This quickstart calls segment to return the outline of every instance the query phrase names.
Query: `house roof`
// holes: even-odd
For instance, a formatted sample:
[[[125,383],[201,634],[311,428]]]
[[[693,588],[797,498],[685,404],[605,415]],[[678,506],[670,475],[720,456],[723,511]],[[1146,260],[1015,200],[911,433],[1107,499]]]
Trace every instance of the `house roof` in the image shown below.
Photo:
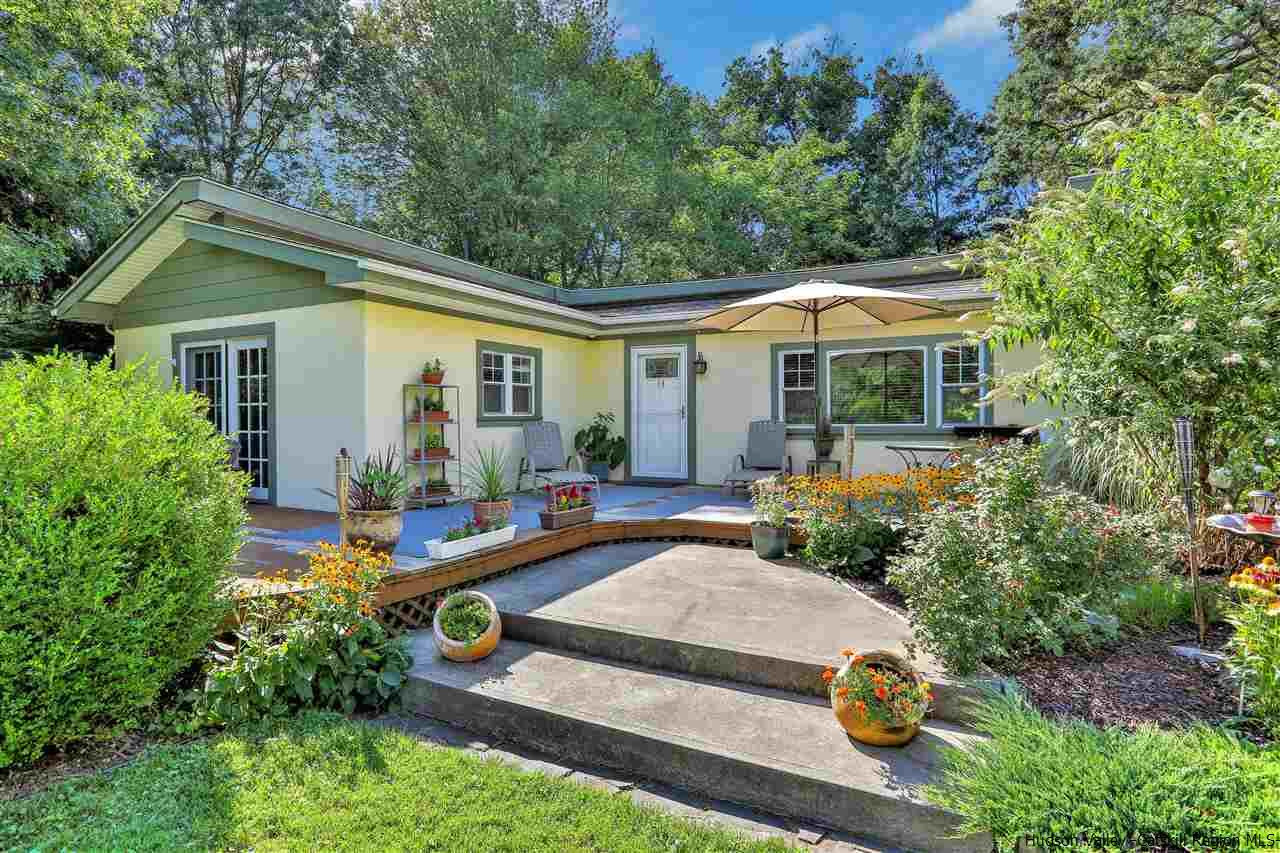
[[[740,276],[586,289],[562,288],[462,260],[203,178],[181,178],[109,247],[54,306],[55,316],[109,324],[120,301],[186,240],[198,240],[261,255],[323,272],[326,283],[441,310],[464,311],[482,308],[484,317],[590,337],[687,327],[687,321],[734,300],[816,278],[888,288],[933,296],[960,310],[991,299],[975,269],[962,268],[960,255],[908,258]]]

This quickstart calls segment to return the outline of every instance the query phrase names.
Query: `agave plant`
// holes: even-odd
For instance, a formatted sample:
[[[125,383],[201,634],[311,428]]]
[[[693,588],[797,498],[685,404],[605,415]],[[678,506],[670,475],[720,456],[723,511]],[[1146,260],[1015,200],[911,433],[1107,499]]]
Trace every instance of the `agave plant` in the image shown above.
[[[487,502],[495,502],[503,500],[506,495],[504,480],[506,469],[506,453],[499,445],[492,445],[487,448],[478,447],[474,450],[472,458],[465,467],[464,476],[470,489],[474,492],[476,501]]]
[[[368,455],[362,464],[357,464],[351,476],[349,488],[349,508],[356,511],[402,510],[408,491],[407,477],[403,466],[398,459],[398,448],[393,444],[382,451]]]

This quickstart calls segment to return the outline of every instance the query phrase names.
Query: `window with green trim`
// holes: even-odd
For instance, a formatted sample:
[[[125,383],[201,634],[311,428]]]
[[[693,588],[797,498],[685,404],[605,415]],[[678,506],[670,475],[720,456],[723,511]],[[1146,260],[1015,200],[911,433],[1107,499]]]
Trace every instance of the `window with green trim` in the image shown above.
[[[925,425],[925,347],[910,348],[839,351],[828,353],[828,411],[833,424],[884,425]]]
[[[480,420],[534,419],[540,416],[540,350],[478,341],[478,412]]]

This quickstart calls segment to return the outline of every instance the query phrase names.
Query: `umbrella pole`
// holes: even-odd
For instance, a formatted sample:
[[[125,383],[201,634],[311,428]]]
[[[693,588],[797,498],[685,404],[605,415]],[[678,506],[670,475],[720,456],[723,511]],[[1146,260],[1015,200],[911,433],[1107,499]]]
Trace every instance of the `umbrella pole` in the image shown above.
[[[815,308],[812,312],[813,322],[813,349],[814,363],[815,403],[814,443],[815,459],[817,454],[817,448],[818,432],[820,425],[821,394],[818,390],[819,339],[819,313]]]

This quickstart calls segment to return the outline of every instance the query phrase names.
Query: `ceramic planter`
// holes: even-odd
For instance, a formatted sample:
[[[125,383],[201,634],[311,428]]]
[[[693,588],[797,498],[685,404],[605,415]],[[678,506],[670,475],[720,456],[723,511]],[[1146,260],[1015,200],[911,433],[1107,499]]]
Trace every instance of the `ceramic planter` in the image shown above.
[[[852,703],[832,692],[831,698],[833,713],[836,719],[849,736],[862,743],[878,746],[901,746],[913,739],[919,731],[920,723],[892,726],[868,718],[858,712]],[[864,657],[878,667],[890,669],[907,676],[918,683],[921,677],[899,656],[891,652],[881,651],[866,652]],[[843,673],[853,664],[847,661],[839,674]]]
[[[759,522],[753,522],[750,528],[753,548],[758,557],[765,559],[778,559],[785,556],[790,541],[790,531],[788,526],[775,527]]]
[[[513,505],[510,499],[489,502],[485,501],[473,501],[473,507],[474,517],[477,522],[482,525],[490,523],[496,520],[502,520],[509,519],[513,510]]]
[[[403,529],[403,520],[402,509],[369,511],[348,510],[347,527],[348,541],[353,543],[363,540],[369,542],[373,550],[386,553],[392,552],[398,543]]]
[[[595,504],[590,504],[578,508],[560,511],[540,511],[539,516],[542,529],[553,530],[590,521],[594,518]]]
[[[443,384],[445,374],[443,370],[439,372],[422,372],[422,382],[426,385],[439,385]]]
[[[493,601],[487,595],[475,591],[467,590],[454,594],[483,603],[489,614],[489,624],[487,629],[481,636],[471,643],[464,643],[450,639],[443,632],[441,625],[441,613],[443,607],[437,608],[433,620],[433,637],[438,649],[445,658],[458,662],[472,662],[486,657],[494,651],[500,638],[502,629],[499,614]]]
[[[607,462],[592,462],[587,465],[587,472],[598,479],[601,483],[608,481],[611,469]]]
[[[502,528],[462,539],[447,541],[440,538],[425,541],[429,557],[436,560],[449,559],[462,556],[469,553],[513,541],[518,525],[509,525]]]

